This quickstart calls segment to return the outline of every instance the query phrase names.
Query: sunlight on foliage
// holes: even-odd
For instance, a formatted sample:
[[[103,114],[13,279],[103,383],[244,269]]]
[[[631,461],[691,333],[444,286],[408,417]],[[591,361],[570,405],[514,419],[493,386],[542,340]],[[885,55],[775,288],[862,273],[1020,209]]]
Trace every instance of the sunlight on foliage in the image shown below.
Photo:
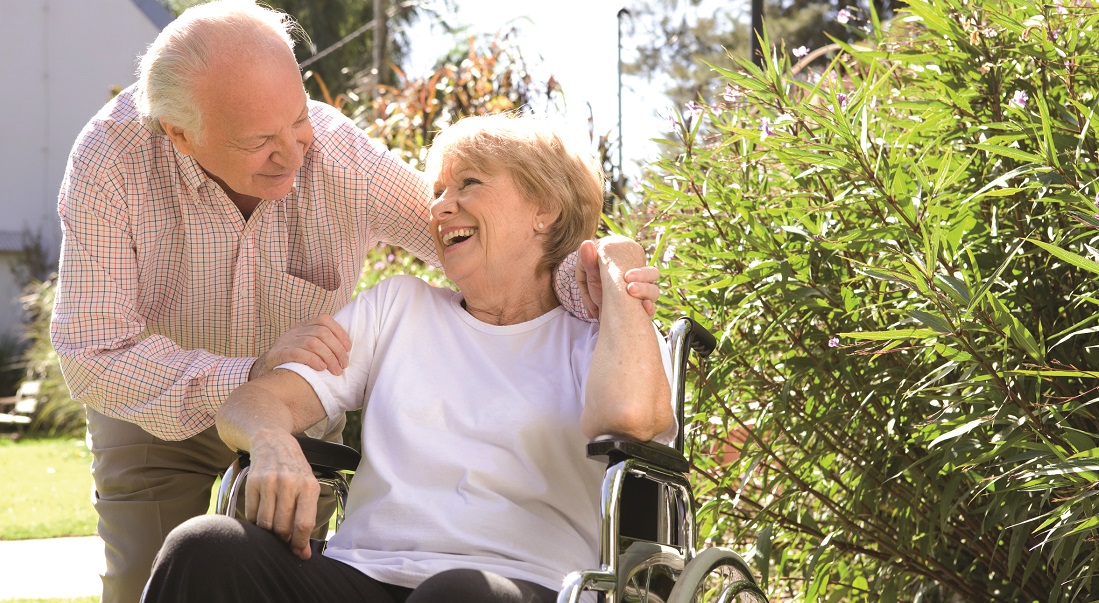
[[[665,318],[682,312],[698,317],[719,334],[719,352],[706,368],[693,409],[704,428],[692,434],[693,460],[701,475],[702,535],[745,547],[774,599],[808,601],[1094,601],[1099,594],[1099,421],[1097,417],[1099,248],[1099,95],[1099,10],[1093,2],[916,0],[888,24],[863,14],[875,35],[857,46],[839,43],[830,61],[795,74],[785,49],[775,48],[761,69],[741,59],[738,70],[718,70],[725,79],[714,106],[692,105],[677,117],[670,158],[655,166],[646,186],[647,212],[635,220],[666,277]]]

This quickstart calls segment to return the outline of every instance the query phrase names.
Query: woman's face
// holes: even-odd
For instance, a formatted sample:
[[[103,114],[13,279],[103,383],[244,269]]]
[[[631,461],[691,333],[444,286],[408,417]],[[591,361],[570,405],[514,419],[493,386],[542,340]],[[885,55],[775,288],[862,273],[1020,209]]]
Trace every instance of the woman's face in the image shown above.
[[[470,286],[483,282],[490,286],[499,287],[511,282],[528,283],[543,255],[542,245],[536,240],[539,211],[536,205],[522,197],[508,171],[501,169],[478,169],[462,166],[447,168],[445,164],[435,183],[430,225],[442,265],[448,277],[465,291]]]

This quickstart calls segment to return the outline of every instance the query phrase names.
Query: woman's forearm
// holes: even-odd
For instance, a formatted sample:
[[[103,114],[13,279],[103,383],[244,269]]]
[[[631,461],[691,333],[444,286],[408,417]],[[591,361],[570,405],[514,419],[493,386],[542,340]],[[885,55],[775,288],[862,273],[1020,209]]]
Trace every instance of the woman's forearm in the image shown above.
[[[242,385],[231,393],[217,415],[218,433],[228,446],[235,450],[253,450],[257,438],[275,432],[290,435],[301,432],[325,417],[325,412],[315,392],[305,379],[293,372],[284,369],[277,370]]]
[[[673,420],[670,404],[670,389],[661,356],[658,336],[642,303],[627,292],[623,275],[627,270],[644,264],[644,253],[636,243],[630,242],[601,248],[599,264],[604,285],[600,329],[587,384],[585,406],[581,426],[586,436],[593,437],[606,434],[621,435],[646,441],[665,431]]]

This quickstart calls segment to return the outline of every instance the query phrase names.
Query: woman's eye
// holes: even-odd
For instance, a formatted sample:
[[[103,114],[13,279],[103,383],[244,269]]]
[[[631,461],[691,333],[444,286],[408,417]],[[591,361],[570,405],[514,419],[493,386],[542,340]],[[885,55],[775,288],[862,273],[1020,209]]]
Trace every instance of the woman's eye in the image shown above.
[[[481,182],[478,179],[474,178],[467,178],[463,180],[463,186],[468,186],[478,184]]]

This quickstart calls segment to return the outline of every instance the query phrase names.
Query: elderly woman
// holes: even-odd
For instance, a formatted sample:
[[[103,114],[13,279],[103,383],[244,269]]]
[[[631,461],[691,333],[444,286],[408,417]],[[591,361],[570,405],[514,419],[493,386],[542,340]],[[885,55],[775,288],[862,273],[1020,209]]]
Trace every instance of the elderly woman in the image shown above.
[[[352,600],[369,601],[551,601],[568,571],[596,566],[600,464],[585,458],[585,442],[604,433],[669,442],[675,432],[668,377],[668,353],[641,302],[629,294],[626,273],[645,264],[639,245],[624,238],[597,251],[592,243],[602,204],[603,176],[591,156],[574,151],[539,119],[499,115],[464,119],[438,136],[428,157],[428,176],[435,181],[430,225],[445,273],[459,291],[431,287],[415,277],[395,277],[362,294],[335,316],[352,340],[349,367],[338,375],[291,363],[234,391],[218,415],[218,431],[232,448],[250,450],[253,462],[246,493],[248,523],[223,517],[197,518],[172,532],[160,553],[147,593],[150,601]],[[292,435],[325,418],[363,409],[362,460],[351,486],[346,519],[321,556],[310,543],[318,486]],[[560,307],[552,289],[551,270],[576,247],[602,274],[600,323],[578,321]]]

